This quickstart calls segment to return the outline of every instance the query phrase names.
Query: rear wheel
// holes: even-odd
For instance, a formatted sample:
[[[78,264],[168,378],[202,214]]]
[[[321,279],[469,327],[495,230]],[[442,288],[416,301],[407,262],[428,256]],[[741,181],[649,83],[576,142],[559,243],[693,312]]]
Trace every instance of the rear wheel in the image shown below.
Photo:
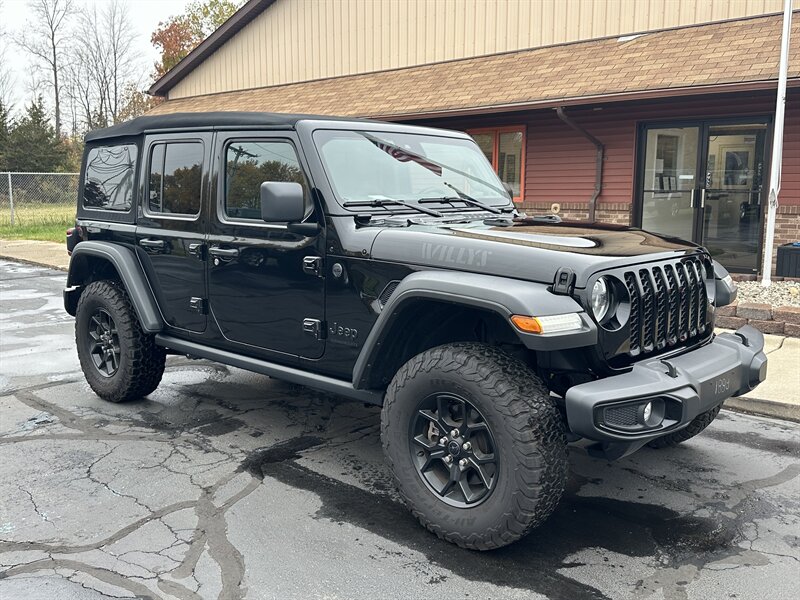
[[[98,396],[113,403],[140,398],[154,391],[160,382],[164,370],[166,354],[164,349],[156,346],[153,336],[143,332],[126,292],[117,282],[105,280],[90,283],[80,296],[76,312],[76,344],[82,369],[89,385]]]
[[[567,473],[567,454],[564,423],[542,382],[523,364],[497,349],[482,344],[460,343],[433,348],[414,357],[399,370],[388,388],[382,414],[382,440],[386,456],[403,499],[422,524],[441,538],[466,548],[484,550],[501,547],[519,539],[545,520],[558,504],[564,489]]]
[[[716,417],[721,409],[722,403],[714,408],[695,417],[688,426],[683,429],[648,442],[648,446],[657,449],[673,447],[692,438],[702,432]]]

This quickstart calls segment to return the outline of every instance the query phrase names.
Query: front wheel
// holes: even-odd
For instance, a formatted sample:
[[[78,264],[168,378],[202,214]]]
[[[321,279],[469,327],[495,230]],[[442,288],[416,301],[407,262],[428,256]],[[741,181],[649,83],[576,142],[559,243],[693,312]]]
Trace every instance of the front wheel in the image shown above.
[[[516,541],[545,520],[556,507],[564,490],[567,474],[567,449],[563,420],[542,383],[526,366],[496,348],[476,343],[460,343],[433,348],[414,357],[398,371],[388,388],[382,412],[382,440],[385,454],[403,500],[423,525],[441,538],[466,548],[482,550],[494,549]]]
[[[649,447],[657,449],[673,447],[692,438],[700,433],[711,424],[721,410],[722,403],[714,408],[699,415],[692,420],[687,427],[659,438],[654,439],[648,443]]]
[[[156,389],[164,372],[166,354],[164,349],[156,346],[153,336],[143,332],[126,291],[116,282],[104,280],[90,283],[81,294],[76,311],[75,332],[78,354],[83,372],[92,390],[103,399],[113,402],[120,402],[144,397]]]

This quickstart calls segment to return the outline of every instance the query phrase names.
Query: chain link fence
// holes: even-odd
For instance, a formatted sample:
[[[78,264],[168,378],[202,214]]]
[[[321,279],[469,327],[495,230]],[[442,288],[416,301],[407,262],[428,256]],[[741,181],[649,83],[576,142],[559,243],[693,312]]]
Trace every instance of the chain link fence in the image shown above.
[[[74,223],[79,173],[46,173],[0,172],[0,227],[7,228],[69,224]]]

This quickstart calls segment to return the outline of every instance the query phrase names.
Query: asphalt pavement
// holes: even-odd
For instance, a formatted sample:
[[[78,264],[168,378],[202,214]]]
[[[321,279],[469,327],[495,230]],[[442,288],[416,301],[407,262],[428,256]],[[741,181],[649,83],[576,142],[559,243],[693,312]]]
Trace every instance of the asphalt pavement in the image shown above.
[[[146,400],[120,405],[105,403],[93,394],[81,376],[74,346],[72,318],[64,313],[61,301],[64,272],[0,261],[0,599],[91,599],[125,597],[177,599],[411,598],[690,599],[796,599],[800,572],[800,425],[724,411],[705,433],[676,449],[642,451],[613,464],[590,458],[580,446],[570,448],[571,475],[564,501],[550,520],[524,540],[496,552],[478,553],[459,549],[428,534],[400,504],[383,463],[379,437],[379,410],[227,367],[180,357],[170,357],[162,386]]]

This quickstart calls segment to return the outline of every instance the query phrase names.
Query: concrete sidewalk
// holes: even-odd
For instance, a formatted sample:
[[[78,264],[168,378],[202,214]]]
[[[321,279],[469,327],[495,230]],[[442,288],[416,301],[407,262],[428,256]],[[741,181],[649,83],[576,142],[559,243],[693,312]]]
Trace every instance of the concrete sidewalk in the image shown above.
[[[0,239],[0,257],[16,261],[67,271],[70,259],[68,255],[65,242],[60,243],[44,241],[22,240],[10,240]]]
[[[727,400],[724,407],[733,410],[753,414],[790,420],[800,422],[800,338],[765,334],[766,350],[769,358],[768,375],[767,380],[751,393],[744,396]],[[0,258],[44,266],[66,271],[70,262],[63,243],[17,240],[0,240]]]

